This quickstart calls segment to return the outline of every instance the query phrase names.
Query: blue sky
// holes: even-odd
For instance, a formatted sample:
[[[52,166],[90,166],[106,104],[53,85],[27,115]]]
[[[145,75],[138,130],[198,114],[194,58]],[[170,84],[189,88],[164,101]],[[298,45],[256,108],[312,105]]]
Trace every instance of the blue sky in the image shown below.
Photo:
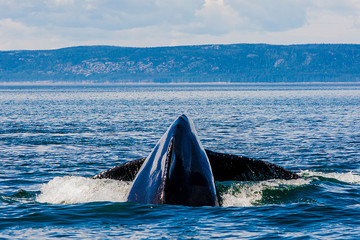
[[[360,0],[81,0],[0,0],[0,50],[35,49],[52,49],[71,46],[86,45],[107,45],[143,47],[185,45],[211,44],[250,43],[288,44],[321,43],[360,43]]]

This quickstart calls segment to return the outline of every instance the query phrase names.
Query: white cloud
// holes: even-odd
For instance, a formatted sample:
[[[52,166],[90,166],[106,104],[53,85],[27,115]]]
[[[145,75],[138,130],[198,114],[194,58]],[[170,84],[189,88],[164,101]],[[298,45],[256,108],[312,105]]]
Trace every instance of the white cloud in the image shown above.
[[[295,43],[336,42],[347,42],[360,43],[360,1],[356,0],[208,0],[65,0],[6,0],[0,0],[0,50],[28,48],[32,49],[43,48],[54,48],[72,45],[97,44],[105,44],[135,46],[152,46],[182,44],[258,42],[286,44]]]
[[[240,15],[247,19],[246,24],[239,27],[249,29],[249,25],[253,31],[284,31],[290,29],[297,28],[303,26],[306,21],[306,5],[304,0],[259,0],[255,1],[241,0],[228,0],[229,4],[234,7],[239,14]]]
[[[54,4],[59,6],[66,5],[72,5],[74,4],[74,0],[55,0],[51,1],[51,0],[50,1],[48,0],[47,2],[51,3],[55,3]]]
[[[236,11],[229,5],[225,4],[223,0],[205,0],[205,1],[201,9],[197,10],[195,13],[195,21],[188,23],[183,30],[185,32],[189,32],[201,34],[207,33],[216,35],[220,34],[224,34],[232,31],[238,25],[243,21]]]
[[[49,49],[70,46],[76,44],[77,46],[76,42],[71,40],[72,36],[68,39],[69,38],[63,36],[60,32],[55,30],[51,31],[39,27],[33,26],[29,26],[21,22],[17,22],[8,18],[6,19],[0,19],[0,50],[23,49]]]

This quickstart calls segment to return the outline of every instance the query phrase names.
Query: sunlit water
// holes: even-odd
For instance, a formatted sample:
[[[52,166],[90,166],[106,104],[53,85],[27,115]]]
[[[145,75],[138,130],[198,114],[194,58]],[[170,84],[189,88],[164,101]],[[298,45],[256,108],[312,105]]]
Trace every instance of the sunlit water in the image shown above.
[[[50,238],[107,239],[131,238],[136,239],[206,239],[210,238],[257,239],[358,239],[360,231],[360,84],[345,85],[339,84],[313,85],[222,85],[104,86],[64,86],[48,87],[4,86],[0,88],[0,238],[46,239]],[[183,112],[194,121],[200,139],[205,148],[216,151],[242,155],[268,161],[285,167],[300,174],[304,178],[295,180],[272,180],[261,182],[216,182],[223,202],[223,207],[192,207],[161,205],[145,205],[125,202],[132,183],[101,179],[90,179],[93,175],[121,163],[148,155],[158,140],[174,120]]]

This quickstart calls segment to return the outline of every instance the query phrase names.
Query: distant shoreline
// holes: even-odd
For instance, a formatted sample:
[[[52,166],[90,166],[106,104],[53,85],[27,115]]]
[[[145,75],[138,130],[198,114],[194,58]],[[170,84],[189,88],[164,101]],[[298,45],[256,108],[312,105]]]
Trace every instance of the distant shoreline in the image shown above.
[[[95,82],[60,82],[40,81],[35,82],[0,82],[0,86],[61,86],[172,86],[170,85],[177,86],[187,85],[192,86],[210,86],[225,85],[232,86],[230,85],[237,86],[235,85],[242,86],[240,85],[247,86],[275,86],[286,85],[290,86],[301,85],[305,86],[308,85],[359,85],[360,87],[360,82],[255,82],[257,83],[251,82],[200,82],[188,83],[184,82],[172,83],[163,83],[141,82],[118,82],[120,83],[106,82],[101,83]]]
[[[360,45],[346,45],[342,44],[326,45],[295,45],[233,44],[231,45],[207,45],[176,47],[146,48],[128,48],[109,46],[83,46],[53,50],[25,51],[14,51],[0,52],[0,81],[2,85],[113,85],[186,84],[230,84],[257,84],[268,83],[275,84],[292,83],[296,84],[301,83],[360,82]]]

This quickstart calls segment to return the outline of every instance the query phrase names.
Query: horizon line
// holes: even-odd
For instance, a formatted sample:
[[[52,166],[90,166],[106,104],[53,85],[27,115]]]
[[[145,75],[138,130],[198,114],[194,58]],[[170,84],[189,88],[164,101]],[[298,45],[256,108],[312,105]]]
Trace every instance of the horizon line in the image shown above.
[[[247,43],[243,42],[245,43],[218,43],[210,44],[212,43],[204,44],[195,44],[173,45],[151,46],[126,46],[106,44],[102,45],[103,44],[85,45],[76,45],[60,47],[56,48],[42,49],[20,49],[4,50],[0,50],[0,52],[26,51],[53,51],[57,50],[74,48],[83,47],[108,47],[123,48],[144,49],[167,48],[186,47],[190,47],[213,46],[220,46],[243,45],[257,45],[280,46],[297,46],[320,45],[360,45],[359,43],[299,43],[283,44],[261,43]]]

